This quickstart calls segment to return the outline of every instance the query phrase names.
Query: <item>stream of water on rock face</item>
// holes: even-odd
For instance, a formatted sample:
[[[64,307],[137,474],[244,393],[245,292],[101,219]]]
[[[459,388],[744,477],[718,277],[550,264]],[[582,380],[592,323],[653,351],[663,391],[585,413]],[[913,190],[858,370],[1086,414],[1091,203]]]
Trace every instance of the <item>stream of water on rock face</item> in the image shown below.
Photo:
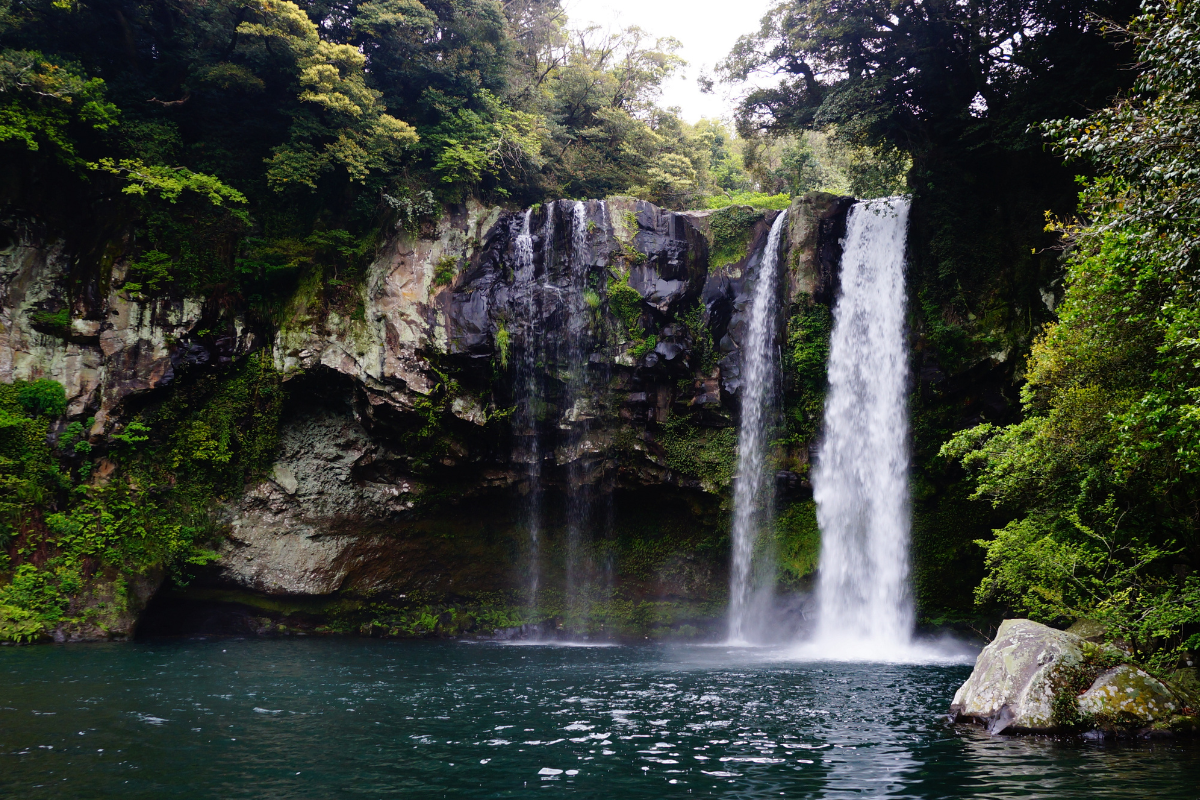
[[[537,324],[540,317],[533,237],[531,230],[532,208],[525,212],[521,228],[514,242],[514,286],[520,311],[517,330],[519,354],[514,385],[515,392],[514,461],[524,466],[526,483],[522,515],[528,538],[528,561],[526,583],[530,606],[536,611],[540,574],[540,545],[542,502],[541,471],[541,451],[538,434],[538,413],[541,398],[539,368],[541,339]]]
[[[913,610],[908,586],[909,504],[908,486],[907,355],[905,336],[905,246],[909,198],[894,197],[857,203],[849,212],[842,260],[840,293],[834,306],[823,436],[812,479],[822,540],[817,595],[818,621],[811,648],[823,658],[868,659],[895,655],[909,647],[913,628]]]
[[[738,442],[738,464],[734,490],[733,543],[731,572],[728,638],[731,643],[745,643],[752,634],[753,599],[757,586],[754,569],[754,553],[761,528],[771,521],[773,492],[765,468],[767,442],[775,406],[774,389],[777,384],[778,368],[775,338],[777,303],[777,277],[781,238],[786,225],[787,211],[778,214],[772,225],[751,299],[746,338],[742,345],[742,382],[741,415]]]
[[[566,432],[564,454],[568,460],[567,513],[566,594],[568,615],[574,623],[585,627],[590,605],[592,563],[587,545],[593,500],[593,493],[588,474],[589,423],[594,415],[588,389],[587,373],[590,344],[589,308],[585,296],[589,267],[587,243],[588,230],[587,205],[577,200],[572,207],[571,246],[566,270],[564,306],[566,313],[565,336],[559,340],[564,352],[559,366],[565,373],[565,388],[561,426]]]

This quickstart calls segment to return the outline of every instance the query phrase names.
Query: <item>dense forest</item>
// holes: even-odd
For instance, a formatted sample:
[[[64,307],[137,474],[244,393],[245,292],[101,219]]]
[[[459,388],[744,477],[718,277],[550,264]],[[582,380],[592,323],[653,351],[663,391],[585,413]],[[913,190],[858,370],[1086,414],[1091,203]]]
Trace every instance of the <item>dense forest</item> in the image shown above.
[[[61,238],[74,266],[62,307],[38,311],[37,328],[69,340],[74,320],[105,291],[115,258],[129,259],[121,291],[134,298],[201,297],[211,321],[236,308],[255,326],[276,327],[297,287],[318,287],[326,306],[355,314],[350,293],[388,237],[421,230],[468,199],[517,209],[550,200],[633,196],[669,209],[780,208],[813,189],[864,197],[912,194],[909,265],[913,437],[914,591],[925,622],[983,625],[1011,612],[1062,625],[1081,619],[1099,620],[1147,662],[1168,669],[1184,650],[1200,649],[1200,422],[1196,344],[1200,334],[1200,3],[1114,0],[918,2],[911,0],[783,0],[722,62],[715,78],[737,88],[756,75],[733,120],[690,123],[659,103],[660,87],[681,65],[677,42],[634,28],[614,32],[573,28],[559,0],[375,0],[339,3],[278,0],[1,0],[0,10],[0,201],[6,245],[34,230]],[[271,467],[284,390],[265,350],[243,357],[224,381],[194,381],[156,408],[154,421],[108,426],[87,410],[68,418],[65,390],[49,379],[0,386],[0,639],[32,640],[67,613],[83,582],[98,570],[168,569],[179,580],[214,559],[211,508]],[[808,378],[829,323],[800,318],[789,331],[785,367]]]

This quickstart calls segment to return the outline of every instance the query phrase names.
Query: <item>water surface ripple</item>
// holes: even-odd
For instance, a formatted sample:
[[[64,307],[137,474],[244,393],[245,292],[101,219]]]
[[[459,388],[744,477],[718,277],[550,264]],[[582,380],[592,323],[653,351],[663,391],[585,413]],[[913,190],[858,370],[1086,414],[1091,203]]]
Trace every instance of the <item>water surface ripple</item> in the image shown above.
[[[566,647],[357,640],[214,640],[0,649],[0,797],[125,798],[527,797],[540,792],[626,800],[683,796],[830,798],[855,797],[1194,798],[1200,781],[1200,750],[1192,740],[1109,745],[995,737],[946,725],[943,716],[948,700],[969,672],[968,666],[793,662],[776,652],[718,647]]]

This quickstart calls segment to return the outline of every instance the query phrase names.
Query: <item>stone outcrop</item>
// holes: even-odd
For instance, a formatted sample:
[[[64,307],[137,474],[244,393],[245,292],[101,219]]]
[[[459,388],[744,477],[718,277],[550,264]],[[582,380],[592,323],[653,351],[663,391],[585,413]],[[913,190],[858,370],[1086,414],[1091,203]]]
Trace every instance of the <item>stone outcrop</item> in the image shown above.
[[[451,592],[468,585],[487,591],[511,588],[518,539],[512,499],[527,491],[528,468],[513,449],[516,380],[509,360],[522,345],[522,325],[541,349],[533,360],[539,399],[535,433],[543,443],[541,479],[550,493],[585,484],[596,498],[622,491],[699,493],[716,505],[726,487],[681,466],[678,452],[695,450],[736,424],[741,387],[740,354],[750,296],[771,222],[779,211],[752,212],[743,256],[717,270],[709,267],[711,212],[671,212],[629,197],[584,203],[582,232],[575,202],[549,203],[531,212],[533,276],[516,275],[516,247],[527,214],[473,203],[454,208],[418,235],[398,233],[386,241],[351,298],[331,304],[320,286],[302,280],[273,330],[247,324],[240,309],[187,297],[144,298],[123,288],[133,247],[116,242],[88,292],[67,292],[66,281],[76,267],[61,245],[30,228],[0,254],[0,380],[52,378],[67,387],[69,420],[93,419],[90,438],[98,447],[136,411],[169,396],[173,384],[189,373],[217,372],[251,352],[268,352],[289,390],[277,460],[269,475],[218,509],[227,537],[220,545],[221,561],[197,579],[196,586],[223,586],[270,596],[327,596],[381,592]],[[788,279],[779,283],[782,308],[832,297],[848,198],[817,194],[797,199],[790,208]],[[688,554],[655,591],[702,593],[724,583],[719,567]],[[671,451],[661,437],[667,419],[687,420],[689,441]],[[635,292],[634,318],[617,313],[611,294]],[[453,540],[437,526],[456,525]]]
[[[1096,731],[1115,733],[1146,733],[1194,728],[1195,716],[1184,695],[1128,661],[1126,654],[1112,646],[1096,644],[1070,632],[1057,630],[1026,619],[1004,620],[992,642],[981,652],[971,675],[954,696],[950,715],[956,720],[984,724],[991,733],[1054,733]]]

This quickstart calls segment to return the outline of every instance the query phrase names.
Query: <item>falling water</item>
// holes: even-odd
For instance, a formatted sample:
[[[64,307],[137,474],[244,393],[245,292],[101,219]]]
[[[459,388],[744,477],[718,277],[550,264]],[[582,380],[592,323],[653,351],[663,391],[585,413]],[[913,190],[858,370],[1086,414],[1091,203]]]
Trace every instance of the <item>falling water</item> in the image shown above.
[[[530,604],[536,608],[540,574],[540,541],[542,488],[541,483],[541,455],[538,437],[538,413],[540,398],[538,369],[540,338],[538,330],[539,309],[530,208],[525,212],[521,229],[514,242],[514,283],[519,311],[518,332],[519,359],[514,387],[516,404],[514,432],[514,460],[524,465],[526,482],[523,515],[528,537],[528,563],[527,588]]]
[[[565,335],[559,340],[563,351],[559,366],[565,371],[564,418],[561,424],[566,433],[565,454],[568,460],[567,513],[566,593],[568,614],[573,624],[585,628],[590,604],[590,584],[591,562],[586,542],[592,507],[592,494],[588,479],[588,437],[592,413],[586,375],[589,350],[589,309],[585,297],[589,267],[587,243],[588,230],[587,205],[577,200],[572,206],[571,248],[565,274],[563,303],[566,314]]]
[[[752,594],[754,590],[753,557],[760,527],[770,518],[771,487],[765,476],[766,446],[778,368],[775,356],[776,289],[780,244],[786,216],[784,211],[777,216],[771,228],[751,300],[747,336],[742,345],[742,382],[741,415],[738,445],[738,468],[734,494],[733,542],[729,620],[729,638],[731,642],[744,642],[749,632]]]
[[[818,592],[819,619],[814,643],[829,657],[870,658],[885,655],[885,649],[905,646],[910,640],[914,617],[909,594],[907,552],[910,528],[907,479],[909,456],[907,445],[904,255],[909,199],[896,197],[854,204],[848,217],[839,296],[836,302],[828,368],[829,386],[825,408],[824,435],[812,481],[822,539]]]

